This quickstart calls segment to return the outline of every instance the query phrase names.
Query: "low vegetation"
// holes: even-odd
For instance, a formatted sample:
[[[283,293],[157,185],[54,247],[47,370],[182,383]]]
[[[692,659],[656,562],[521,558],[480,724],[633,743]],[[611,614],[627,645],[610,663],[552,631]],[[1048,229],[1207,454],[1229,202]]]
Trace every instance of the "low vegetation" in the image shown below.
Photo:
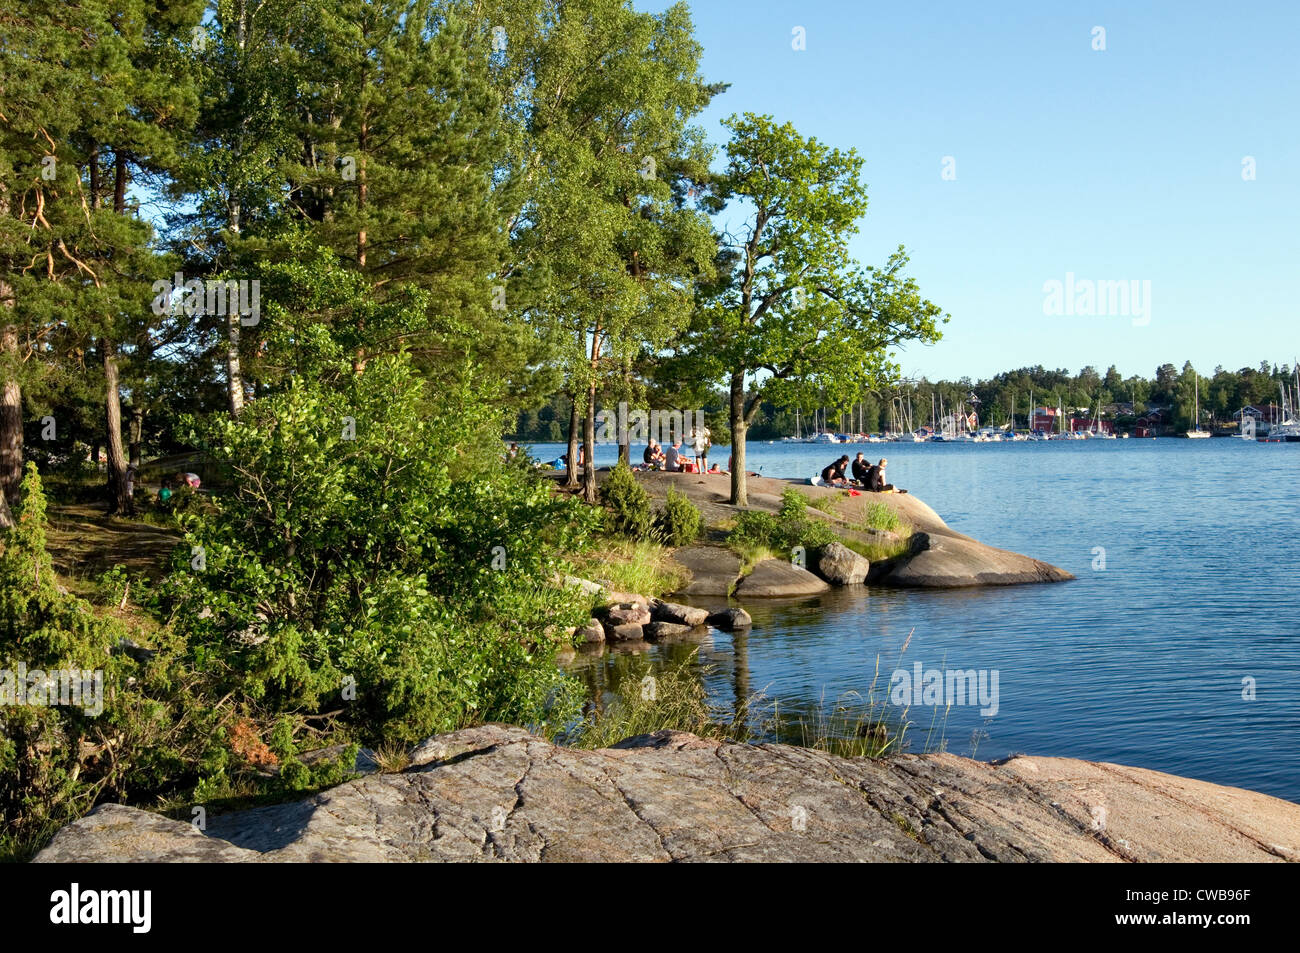
[[[650,596],[662,596],[681,588],[687,580],[687,570],[672,560],[672,548],[651,540],[634,540],[608,535],[597,537],[585,550],[571,556],[575,574],[582,578],[588,579],[614,590]]]

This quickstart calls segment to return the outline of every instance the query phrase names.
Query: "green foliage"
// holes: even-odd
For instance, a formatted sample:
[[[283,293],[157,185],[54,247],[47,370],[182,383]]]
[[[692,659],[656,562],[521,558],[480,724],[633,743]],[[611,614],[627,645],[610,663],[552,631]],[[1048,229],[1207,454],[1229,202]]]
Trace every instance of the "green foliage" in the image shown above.
[[[747,510],[738,515],[727,542],[739,548],[763,547],[779,553],[788,554],[798,545],[810,552],[824,547],[839,538],[825,522],[801,515],[805,508],[794,504],[788,510],[784,496],[781,513],[773,514],[756,510]]]
[[[746,430],[766,399],[782,406],[841,406],[899,374],[891,348],[910,340],[937,341],[943,314],[904,273],[908,260],[901,245],[881,268],[862,267],[846,254],[867,207],[867,193],[860,179],[863,160],[853,149],[844,153],[769,117],[747,113],[724,121],[732,136],[726,147],[728,165],[719,185],[720,199],[745,216],[748,225],[719,250],[718,279],[707,289],[689,334],[681,376],[727,383],[732,397],[730,423],[733,447],[732,503],[747,503],[744,457]]]
[[[595,541],[589,549],[573,556],[575,574],[583,578],[593,580],[610,589],[650,596],[659,596],[678,590],[687,580],[688,574],[685,569],[671,559],[671,551],[659,542],[650,540],[629,540],[623,537],[605,536]]]
[[[656,519],[648,493],[637,481],[629,466],[620,460],[600,487],[601,501],[606,509],[606,524],[609,532],[635,540],[654,539]]]
[[[341,709],[340,720],[368,744],[406,742],[482,720],[540,723],[548,717],[548,703],[567,688],[549,661],[565,629],[581,622],[585,608],[549,581],[567,567],[553,554],[575,548],[592,521],[578,504],[514,468],[504,473],[494,455],[470,456],[461,448],[495,446],[488,436],[497,423],[481,393],[463,389],[433,397],[409,362],[399,356],[373,361],[362,374],[348,372],[328,386],[310,378],[294,378],[284,392],[255,402],[237,419],[218,417],[199,426],[195,438],[214,460],[231,466],[235,482],[211,512],[185,518],[187,540],[161,598],[171,620],[203,651],[224,657],[234,684],[270,711]]]
[[[703,519],[701,512],[685,495],[670,486],[663,509],[656,518],[657,531],[661,539],[668,545],[678,547],[689,545],[697,539],[702,531]]]
[[[885,504],[877,501],[868,503],[861,509],[861,517],[856,527],[880,530],[896,533],[902,532],[904,524],[895,509]]]
[[[123,624],[94,610],[88,603],[59,591],[45,548],[44,496],[34,464],[28,464],[14,529],[0,533],[0,687],[6,699],[0,711],[0,855],[22,858],[60,825],[82,814],[100,800],[149,799],[169,796],[196,783],[204,763],[214,757],[221,718],[215,698],[199,689],[200,679],[185,669],[175,642],[163,639],[150,654],[134,655],[121,649],[131,634]],[[38,673],[68,673],[52,698],[37,690]]]
[[[791,520],[803,518],[806,514],[809,503],[808,498],[802,493],[792,487],[787,487],[782,491],[780,508],[778,512],[779,518],[783,520]]]

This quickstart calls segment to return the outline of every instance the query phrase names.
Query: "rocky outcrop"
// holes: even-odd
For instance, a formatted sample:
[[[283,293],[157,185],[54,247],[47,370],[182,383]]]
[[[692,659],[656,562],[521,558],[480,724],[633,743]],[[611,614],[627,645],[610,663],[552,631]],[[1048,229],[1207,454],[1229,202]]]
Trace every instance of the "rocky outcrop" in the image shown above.
[[[717,546],[690,546],[673,552],[673,559],[690,572],[690,580],[680,592],[685,595],[696,596],[725,596],[730,593],[741,573],[741,561],[732,551]]]
[[[832,543],[823,548],[817,559],[817,573],[825,580],[835,585],[841,586],[861,584],[865,581],[870,570],[870,561],[837,541]]]
[[[831,587],[815,574],[802,567],[785,560],[770,558],[758,562],[750,573],[741,578],[734,589],[737,598],[774,598],[813,595],[828,591]]]
[[[900,587],[945,588],[1063,581],[1075,578],[1072,574],[1049,564],[1010,551],[993,548],[964,536],[934,533],[917,533],[913,535],[910,555],[882,577],[881,584]]]
[[[58,833],[36,862],[617,861],[1275,861],[1300,859],[1300,806],[1263,795],[1133,768],[1065,759],[1020,757],[995,766],[948,755],[902,756],[882,761],[843,758],[787,745],[735,745],[670,731],[632,738],[606,750],[586,751],[557,747],[518,728],[483,726],[433,738],[416,748],[406,771],[354,780],[302,801],[210,816],[206,831],[138,809],[106,804]]]
[[[809,514],[826,521],[843,536],[885,543],[898,539],[892,533],[852,528],[852,509],[841,511],[844,506],[869,503],[887,506],[912,533],[913,546],[908,553],[879,566],[869,579],[872,585],[941,588],[1062,581],[1074,578],[1070,573],[1033,558],[986,545],[949,527],[934,509],[911,493],[863,493],[851,498],[845,489],[807,485],[801,481],[752,476],[748,481],[750,509],[776,512],[781,504],[781,493],[793,486],[810,501]],[[726,477],[655,472],[637,473],[638,481],[654,496],[661,499],[671,487],[683,493],[701,509],[710,524],[734,518],[740,509],[729,504],[729,483]],[[682,592],[700,596],[726,595],[739,576],[739,561],[733,557],[724,562],[719,554],[732,555],[720,547],[699,546],[678,552],[674,557],[691,571],[692,581]]]

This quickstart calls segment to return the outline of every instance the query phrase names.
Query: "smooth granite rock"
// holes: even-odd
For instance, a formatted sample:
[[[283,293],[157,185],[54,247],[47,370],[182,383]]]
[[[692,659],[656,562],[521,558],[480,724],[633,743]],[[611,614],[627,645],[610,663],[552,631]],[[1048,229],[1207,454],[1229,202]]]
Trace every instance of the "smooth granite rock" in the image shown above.
[[[735,595],[739,598],[771,598],[805,596],[829,591],[830,586],[816,575],[806,569],[785,560],[770,558],[759,562],[748,575],[744,576],[736,586]]]
[[[650,605],[652,617],[655,621],[691,626],[703,625],[708,617],[708,610],[702,608],[657,600],[653,600]]]
[[[697,596],[727,596],[740,576],[741,562],[738,556],[729,550],[714,546],[691,546],[673,552],[673,559],[689,571],[691,579],[682,590],[683,594]]]
[[[933,588],[947,588],[1065,581],[1075,578],[1071,573],[1041,561],[1016,553],[987,546],[967,537],[935,533],[917,533],[912,538],[911,555],[881,580],[884,585],[904,587]]]
[[[689,635],[696,631],[697,627],[677,623],[654,621],[644,627],[644,637],[650,641],[657,641],[663,639],[676,638]]]
[[[707,618],[707,624],[724,631],[731,631],[742,628],[752,627],[752,618],[743,608],[735,607],[730,607],[711,612]]]
[[[624,623],[611,625],[607,620],[604,628],[607,639],[612,642],[641,641],[644,637],[644,625],[637,623]]]
[[[599,612],[603,615],[603,621],[606,627],[628,624],[645,625],[651,621],[651,614],[646,604],[640,603],[625,602],[606,607]]]
[[[817,572],[823,579],[837,586],[856,585],[864,582],[870,570],[870,561],[839,542],[832,542],[821,551],[817,561]]]
[[[611,748],[591,751],[558,747],[515,727],[487,725],[433,738],[421,745],[413,768],[349,782],[304,800],[208,817],[206,834],[185,823],[133,808],[105,804],[60,831],[35,861],[56,862],[669,861],[1007,861],[1275,861],[1300,859],[1300,806],[1264,795],[1124,766],[1051,758],[1018,757],[995,766],[950,755],[900,756],[881,761],[842,758],[798,746],[733,744],[667,731],[628,739]]]

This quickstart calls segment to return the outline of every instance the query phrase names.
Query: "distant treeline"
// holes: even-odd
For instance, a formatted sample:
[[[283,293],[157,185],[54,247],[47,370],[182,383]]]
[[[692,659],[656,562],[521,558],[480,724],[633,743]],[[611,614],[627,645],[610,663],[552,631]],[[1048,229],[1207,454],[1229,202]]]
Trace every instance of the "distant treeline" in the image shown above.
[[[930,425],[932,405],[937,416],[940,401],[946,413],[963,402],[966,410],[975,409],[981,425],[1002,426],[1011,419],[1013,408],[1016,428],[1028,428],[1031,396],[1035,407],[1062,407],[1069,413],[1092,415],[1100,405],[1101,416],[1123,427],[1158,408],[1166,410],[1164,426],[1172,431],[1192,428],[1195,411],[1197,370],[1188,362],[1180,369],[1169,363],[1158,366],[1153,377],[1122,377],[1113,365],[1103,373],[1088,365],[1074,375],[1065,369],[1048,370],[1040,365],[1003,372],[991,378],[931,381],[925,378],[900,382],[890,392],[866,394],[848,407],[777,407],[765,401],[749,431],[752,440],[778,439],[796,432],[809,433],[825,414],[826,428],[839,432],[851,431],[876,432],[903,427],[910,399],[911,426]],[[1279,404],[1280,386],[1295,385],[1292,367],[1262,361],[1259,366],[1228,370],[1220,366],[1200,377],[1201,425],[1234,423],[1234,415],[1244,407]],[[556,393],[541,406],[519,414],[515,439],[532,442],[564,442],[570,413],[568,397]],[[726,444],[726,403],[722,392],[696,409],[704,410],[715,444]],[[644,408],[668,409],[653,401]]]

